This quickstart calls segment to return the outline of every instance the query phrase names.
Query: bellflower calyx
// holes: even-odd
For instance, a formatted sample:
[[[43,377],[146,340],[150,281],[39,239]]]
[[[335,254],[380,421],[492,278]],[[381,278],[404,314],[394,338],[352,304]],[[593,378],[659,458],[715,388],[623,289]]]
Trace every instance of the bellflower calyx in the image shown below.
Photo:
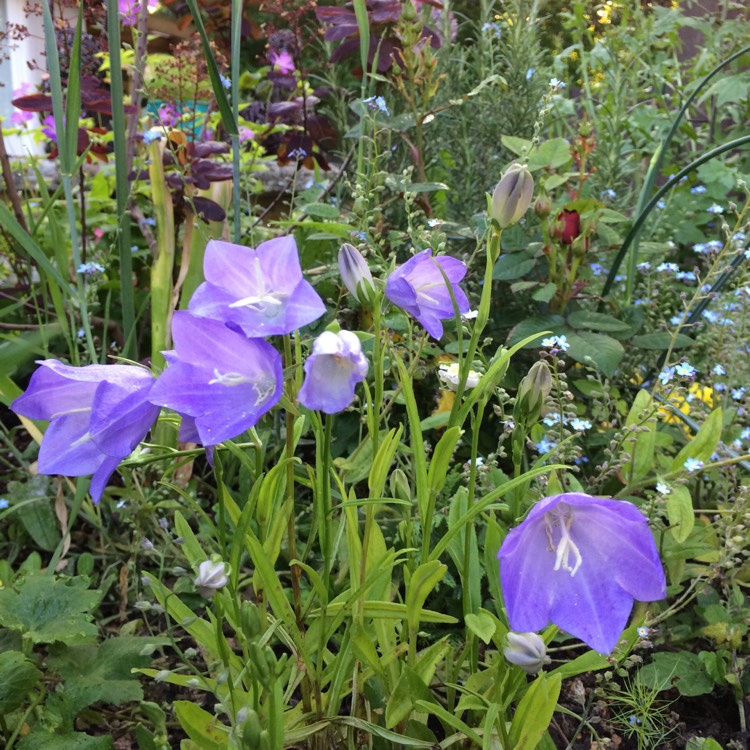
[[[524,521],[507,535],[498,554],[502,587],[510,626],[514,631],[538,631],[553,623],[601,653],[611,653],[625,627],[635,598],[641,601],[656,601],[666,597],[666,582],[656,546],[646,518],[636,506],[624,501],[594,497],[581,493],[566,493],[545,498],[533,507]]]
[[[467,271],[466,265],[457,259],[447,256],[432,257],[432,251],[428,249],[419,253],[393,271],[387,278],[385,292],[387,298],[394,304],[402,308],[419,322],[433,338],[440,339],[443,334],[443,326],[441,320],[454,317],[454,311],[451,291],[458,307],[459,313],[467,313],[470,309],[468,299],[458,284],[464,277]]]
[[[204,257],[204,273],[206,281],[197,288],[189,304],[189,310],[194,315],[221,321],[241,330],[249,337],[260,337],[289,333],[314,321],[325,313],[325,305],[311,285],[303,279],[295,239],[287,236],[268,240],[254,249],[218,240],[209,240]]]
[[[281,397],[283,379],[281,357],[271,345],[259,339],[250,339],[217,321],[197,318],[185,310],[174,314],[172,329],[175,350],[164,353],[169,365],[154,386],[149,397],[152,403],[172,409],[188,417],[186,431],[181,434],[183,440],[190,434],[194,441],[206,446],[212,446],[237,436],[257,423],[261,416],[271,409]]]
[[[315,409],[330,414],[340,412],[349,406],[354,399],[355,385],[366,377],[369,366],[361,347],[361,342],[353,332],[343,330],[338,333],[325,331],[314,342],[312,352],[305,362],[305,379],[298,395],[299,402],[308,409]]]
[[[27,418],[50,421],[40,447],[38,465],[40,473],[73,476],[93,475],[90,485],[90,494],[95,503],[100,500],[108,479],[122,460],[128,456],[145,436],[157,418],[159,409],[148,400],[154,379],[150,372],[140,367],[127,365],[90,365],[76,368],[55,360],[39,361],[40,368],[33,374],[27,391],[12,403],[10,409]]]

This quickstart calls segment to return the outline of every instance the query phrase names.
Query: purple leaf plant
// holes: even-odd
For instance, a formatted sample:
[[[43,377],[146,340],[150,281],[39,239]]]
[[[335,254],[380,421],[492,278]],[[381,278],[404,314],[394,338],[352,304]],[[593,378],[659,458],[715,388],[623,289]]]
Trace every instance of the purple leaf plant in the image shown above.
[[[128,456],[145,436],[158,416],[159,408],[147,400],[155,381],[150,372],[137,366],[121,365],[91,365],[80,367],[66,365],[56,360],[39,361],[40,368],[33,373],[28,389],[10,405],[17,414],[33,419],[50,421],[39,451],[38,469],[41,474],[61,474],[69,476],[83,476],[92,474],[90,493],[95,503],[99,501],[109,478],[122,460]]]
[[[466,265],[461,261],[448,256],[432,257],[432,251],[428,249],[419,253],[391,273],[386,280],[385,295],[392,303],[402,308],[419,322],[433,338],[440,339],[443,334],[442,320],[454,317],[452,293],[460,313],[468,313],[470,308],[469,302],[465,294],[458,284],[464,277],[467,271]]]
[[[583,493],[566,493],[545,498],[533,507],[524,521],[507,535],[498,554],[502,587],[510,628],[515,631],[538,631],[553,623],[601,653],[612,652],[626,625],[635,599],[646,602],[661,600],[666,596],[666,582],[656,546],[646,518],[637,507],[628,502],[589,496]]]

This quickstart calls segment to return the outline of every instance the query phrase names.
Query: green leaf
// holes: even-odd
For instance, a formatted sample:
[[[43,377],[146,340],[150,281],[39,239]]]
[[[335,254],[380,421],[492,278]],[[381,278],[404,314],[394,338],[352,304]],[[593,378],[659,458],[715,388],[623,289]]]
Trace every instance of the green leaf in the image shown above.
[[[680,651],[675,653],[663,652],[655,654],[652,662],[640,669],[636,679],[642,685],[659,692],[676,687],[682,696],[696,696],[710,693],[714,688],[714,683],[705,670],[704,666],[696,654],[686,651]]]
[[[532,147],[532,141],[513,136],[502,136],[501,142],[507,149],[520,156],[528,156],[528,166],[531,171],[536,171],[542,169],[557,169],[566,165],[572,160],[569,144],[562,138],[556,138],[545,141],[536,147]]]
[[[368,486],[371,497],[378,497],[382,496],[386,480],[403,432],[403,424],[397,428],[393,428],[381,442],[369,473]]]
[[[695,343],[695,340],[688,336],[680,333],[675,336],[673,341],[673,335],[667,332],[655,332],[646,334],[637,335],[632,338],[632,344],[639,348],[651,350],[668,350],[671,344],[673,349],[677,349],[687,347]]]
[[[8,494],[12,498],[11,503],[15,508],[23,504],[18,514],[26,530],[38,546],[47,551],[53,551],[59,542],[61,537],[56,517],[52,508],[52,491],[50,487],[50,477],[44,475],[30,476],[26,482],[11,482],[8,486]]]
[[[37,731],[25,736],[18,745],[18,750],[111,750],[114,746],[112,736],[93,736],[78,732],[63,734],[52,734],[42,731]]]
[[[570,357],[583,364],[596,367],[608,377],[614,377],[614,372],[624,355],[624,349],[621,343],[613,338],[605,335],[585,332],[580,333],[568,332],[566,334],[570,347],[566,352]]]
[[[407,621],[411,633],[416,631],[419,625],[422,608],[428,596],[445,575],[448,566],[436,560],[432,560],[422,564],[412,573],[407,585],[406,599]]]
[[[169,639],[126,636],[109,638],[101,644],[59,645],[52,649],[48,660],[49,668],[64,680],[62,688],[56,693],[73,717],[86,707],[98,702],[116,705],[131,701],[143,700],[143,691],[137,678],[133,675],[132,670],[145,668],[151,661],[151,654],[155,647],[170,644]]]
[[[402,663],[402,671],[398,682],[388,701],[385,714],[386,728],[391,729],[408,717],[415,705],[417,700],[422,700],[429,703],[434,703],[435,699],[427,686],[415,671],[405,663]]]
[[[581,674],[610,668],[612,665],[608,657],[593,651],[587,651],[586,653],[570,661],[565,662],[560,666],[548,673],[551,675],[558,675],[563,679],[567,679]]]
[[[181,726],[200,750],[226,750],[228,745],[229,729],[210,713],[190,701],[175,701],[173,704],[176,715]]]
[[[455,426],[446,430],[443,434],[435,447],[429,466],[427,481],[431,493],[435,496],[441,491],[445,483],[447,473],[451,466],[451,457],[458,441],[463,433],[459,427]]]
[[[101,592],[87,590],[76,584],[67,585],[59,580],[47,575],[34,575],[26,577],[18,586],[19,591],[10,588],[0,589],[0,625],[19,631],[33,643],[68,642],[96,635],[97,627],[93,624],[91,611],[99,602]]]
[[[630,325],[610,315],[583,310],[579,310],[568,316],[568,322],[572,327],[590,329],[595,331],[614,332],[629,331]]]
[[[312,203],[302,207],[301,211],[306,214],[317,218],[330,219],[334,219],[340,217],[340,209],[335,206],[323,203]]]
[[[712,738],[693,737],[688,740],[684,750],[723,750],[722,746]]]
[[[519,703],[510,728],[510,746],[515,750],[534,750],[549,726],[555,709],[560,691],[562,679],[559,674],[549,674],[541,673],[533,682],[524,696]]]
[[[418,183],[409,183],[406,187],[406,191],[415,193],[442,191],[446,191],[450,190],[449,186],[440,182],[422,182]]]
[[[509,253],[501,256],[497,261],[494,267],[492,276],[493,280],[507,281],[519,278],[523,276],[533,269],[537,262],[535,258],[530,257],[525,253]]]
[[[18,651],[7,651],[0,654],[0,715],[7,714],[21,707],[40,678],[41,674],[31,661],[22,653]]]
[[[694,437],[682,449],[673,460],[671,471],[677,471],[683,468],[686,460],[692,457],[704,462],[708,461],[715,451],[721,437],[723,413],[721,408],[716,408],[707,418]]]
[[[669,529],[675,540],[679,543],[686,541],[690,535],[695,525],[695,516],[693,510],[693,504],[689,489],[685,486],[678,486],[672,488],[671,492],[667,495],[666,500],[667,515],[669,520]]]
[[[531,295],[535,301],[548,302],[553,298],[557,290],[556,284],[552,283],[547,283]]]
[[[558,315],[547,315],[527,318],[515,326],[511,331],[508,338],[508,345],[512,345],[536,333],[539,335],[527,343],[523,348],[538,348],[542,339],[551,334],[556,335],[567,334],[568,330],[565,326],[564,319]]]
[[[488,613],[484,612],[477,613],[479,614],[470,613],[465,616],[465,622],[470,631],[482,640],[485,644],[489,644],[495,634],[496,626],[494,618]]]
[[[624,464],[622,472],[627,481],[642,479],[650,470],[654,463],[654,453],[656,441],[656,421],[650,421],[647,416],[653,413],[653,400],[648,390],[642,389],[637,394],[626,420],[626,426],[631,427],[635,425],[639,425],[637,434],[629,436],[625,448],[631,456],[631,460]]]

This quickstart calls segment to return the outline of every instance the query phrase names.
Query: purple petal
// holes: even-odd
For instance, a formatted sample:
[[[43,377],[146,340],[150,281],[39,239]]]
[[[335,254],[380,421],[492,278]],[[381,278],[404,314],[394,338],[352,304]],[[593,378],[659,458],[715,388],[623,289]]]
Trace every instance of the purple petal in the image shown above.
[[[94,473],[90,481],[89,490],[93,502],[97,504],[100,500],[109,479],[112,474],[116,469],[120,462],[121,458],[105,457],[99,467]]]
[[[98,468],[105,457],[91,437],[88,430],[90,410],[60,416],[52,421],[46,431],[40,447],[38,462],[39,472],[43,474],[62,474],[68,476],[81,476],[91,474]]]

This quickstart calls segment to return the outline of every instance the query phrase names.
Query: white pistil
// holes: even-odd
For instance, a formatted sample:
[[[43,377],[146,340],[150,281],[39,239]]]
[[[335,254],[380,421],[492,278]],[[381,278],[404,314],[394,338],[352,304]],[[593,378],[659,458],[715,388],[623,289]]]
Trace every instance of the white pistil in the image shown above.
[[[556,556],[554,570],[557,571],[561,569],[570,572],[571,577],[573,577],[582,564],[582,556],[579,549],[570,536],[569,531],[573,519],[571,515],[564,518],[559,518],[561,537],[556,549]],[[569,559],[572,552],[575,562],[571,569]]]
[[[222,374],[216,369],[214,371],[215,378],[209,381],[208,385],[219,384],[227,386],[238,386],[252,381],[241,373],[231,372]]]

